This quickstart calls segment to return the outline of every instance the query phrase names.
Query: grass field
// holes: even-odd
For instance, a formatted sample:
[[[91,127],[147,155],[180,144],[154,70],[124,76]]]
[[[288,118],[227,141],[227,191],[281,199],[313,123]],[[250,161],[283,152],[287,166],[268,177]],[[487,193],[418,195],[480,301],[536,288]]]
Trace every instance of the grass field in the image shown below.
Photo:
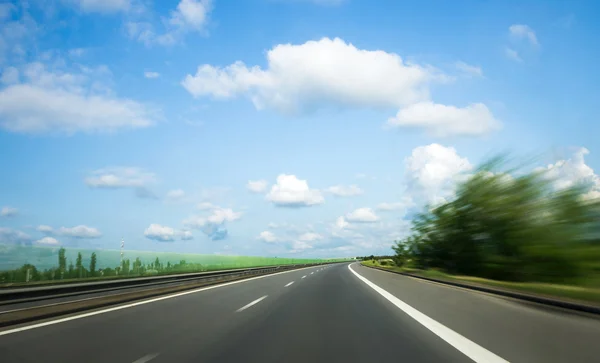
[[[382,265],[376,261],[367,260],[369,261],[362,261],[362,265],[379,267],[420,276],[442,280],[493,287],[545,296],[600,304],[600,288],[595,288],[579,286],[552,284],[529,282],[512,282],[493,280],[476,277],[451,275],[438,270],[423,270],[393,266],[388,264]]]

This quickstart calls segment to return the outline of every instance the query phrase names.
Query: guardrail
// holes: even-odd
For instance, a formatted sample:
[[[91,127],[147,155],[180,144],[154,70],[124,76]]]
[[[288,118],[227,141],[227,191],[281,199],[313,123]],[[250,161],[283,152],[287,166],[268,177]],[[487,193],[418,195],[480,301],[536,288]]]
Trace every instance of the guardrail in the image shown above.
[[[137,287],[168,284],[174,282],[180,282],[228,276],[261,274],[286,270],[303,267],[307,267],[325,264],[326,263],[316,264],[285,265],[239,269],[219,270],[194,273],[176,274],[168,275],[118,279],[105,281],[91,282],[71,283],[30,287],[8,288],[0,289],[0,305],[10,304],[41,300],[56,297],[63,297],[96,292],[109,291]]]

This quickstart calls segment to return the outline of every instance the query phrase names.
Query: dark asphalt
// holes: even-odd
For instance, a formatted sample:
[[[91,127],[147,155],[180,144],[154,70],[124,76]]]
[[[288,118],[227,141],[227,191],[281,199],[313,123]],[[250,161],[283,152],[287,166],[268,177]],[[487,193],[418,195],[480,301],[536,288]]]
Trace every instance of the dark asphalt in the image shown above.
[[[472,361],[453,346],[433,333],[352,274],[346,263],[324,267],[315,267],[278,274],[73,320],[3,335],[0,330],[0,359],[1,363],[18,362],[121,362],[132,363],[153,362],[359,362],[380,360],[411,362],[468,362]],[[597,362],[600,354],[600,319],[541,308],[487,295],[425,282],[352,264],[352,268],[364,277],[416,309],[484,348],[511,362]],[[238,312],[240,308],[265,296],[260,302]]]

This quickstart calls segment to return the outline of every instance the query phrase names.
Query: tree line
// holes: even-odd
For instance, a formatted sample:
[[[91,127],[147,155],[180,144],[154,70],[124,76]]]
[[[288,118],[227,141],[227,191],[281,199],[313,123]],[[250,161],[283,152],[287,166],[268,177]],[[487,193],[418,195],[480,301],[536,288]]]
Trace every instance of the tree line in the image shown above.
[[[455,197],[443,204],[427,208],[413,219],[411,233],[407,238],[395,242],[393,258],[397,265],[425,269],[440,269],[449,273],[512,281],[524,281],[572,283],[580,283],[584,281],[598,281],[600,274],[600,203],[585,197],[590,185],[579,184],[565,189],[556,190],[552,181],[543,172],[514,173],[516,169],[506,170],[504,158],[499,157],[485,164],[457,187]]]
[[[200,270],[204,267],[199,264],[191,264],[182,259],[179,263],[172,264],[168,262],[164,265],[157,256],[153,262],[144,264],[139,257],[132,261],[129,259],[124,259],[120,265],[113,267],[98,268],[98,258],[95,252],[91,253],[89,264],[83,265],[83,254],[79,252],[74,263],[70,260],[67,264],[66,249],[60,247],[57,257],[57,266],[52,268],[42,270],[37,268],[32,264],[27,263],[17,269],[11,270],[0,271],[0,284],[13,283],[19,283],[37,281],[53,281],[60,280],[93,278],[127,276],[135,276],[182,272],[192,270]]]

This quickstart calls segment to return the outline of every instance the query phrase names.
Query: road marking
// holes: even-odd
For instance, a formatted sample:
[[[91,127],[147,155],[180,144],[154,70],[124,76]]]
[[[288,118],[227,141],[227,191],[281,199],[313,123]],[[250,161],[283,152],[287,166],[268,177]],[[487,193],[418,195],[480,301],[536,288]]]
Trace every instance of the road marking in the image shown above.
[[[142,305],[159,301],[196,293],[204,291],[241,283],[287,273],[307,269],[311,267],[306,267],[306,268],[291,270],[260,276],[234,281],[187,291],[141,301],[90,312],[50,321],[30,325],[3,331],[0,331],[0,336],[6,335],[28,330],[61,323],[92,316],[111,312]]]
[[[498,363],[507,363],[509,362],[482,347],[470,340],[431,318],[412,307],[396,297],[359,274],[351,268],[351,263],[347,268],[362,281],[393,304],[415,320],[475,362]]]
[[[313,272],[310,273],[311,275],[315,273]]]
[[[293,284],[295,282],[293,281],[291,282],[290,282],[283,287],[287,287]]]
[[[306,278],[306,275],[305,275],[301,277],[303,278],[302,279]]]
[[[258,303],[267,297],[267,295],[266,295],[259,298],[242,307],[235,312],[240,312]]]
[[[133,362],[134,363],[144,363],[148,362],[153,359],[159,355],[160,354],[156,353],[154,354],[149,354]]]

